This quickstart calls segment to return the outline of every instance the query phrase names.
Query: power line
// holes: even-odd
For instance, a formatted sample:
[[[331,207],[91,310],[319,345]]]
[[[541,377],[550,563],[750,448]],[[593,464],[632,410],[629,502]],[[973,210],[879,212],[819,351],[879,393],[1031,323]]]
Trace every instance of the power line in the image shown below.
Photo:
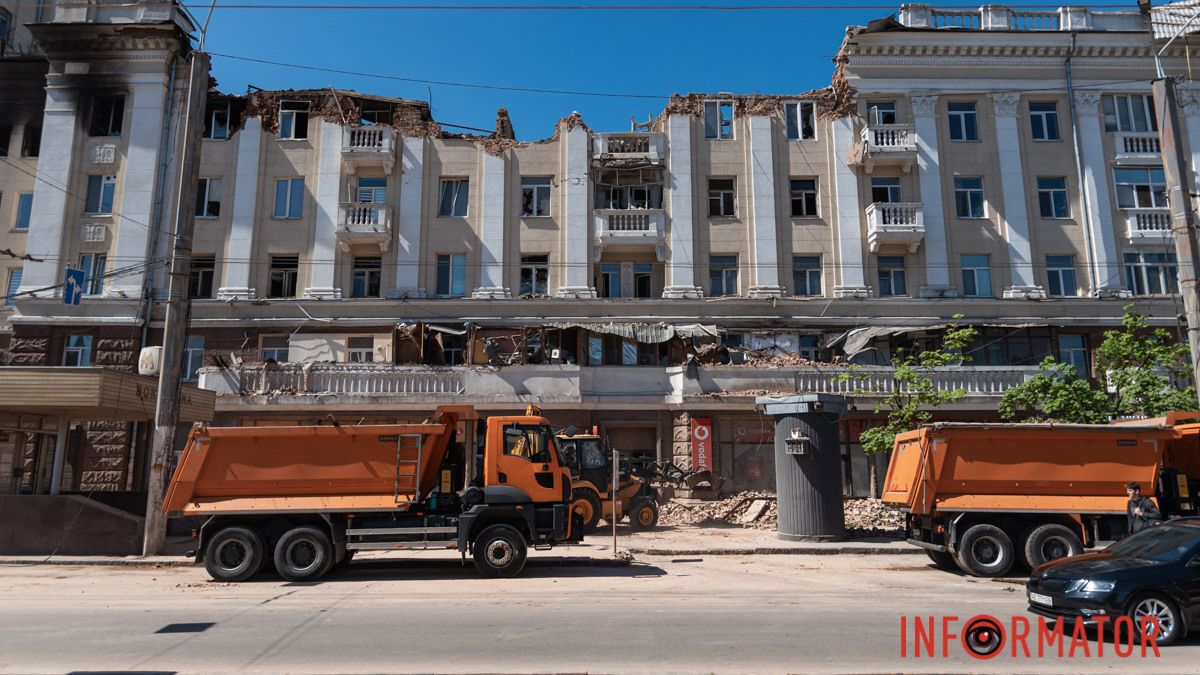
[[[729,13],[734,12],[838,12],[850,10],[897,11],[897,4],[848,4],[778,5],[765,4],[749,5],[612,5],[507,5],[493,4],[469,5],[391,4],[337,4],[269,2],[265,3],[215,4],[215,10],[308,10],[458,12],[682,12],[690,13],[701,12]],[[1015,5],[1014,10],[1057,10],[1062,4],[1048,3]],[[979,5],[935,5],[934,10],[967,11],[978,11]],[[1088,8],[1103,9],[1129,9],[1128,4],[1090,4]],[[206,4],[180,3],[186,9],[207,11],[210,7]]]

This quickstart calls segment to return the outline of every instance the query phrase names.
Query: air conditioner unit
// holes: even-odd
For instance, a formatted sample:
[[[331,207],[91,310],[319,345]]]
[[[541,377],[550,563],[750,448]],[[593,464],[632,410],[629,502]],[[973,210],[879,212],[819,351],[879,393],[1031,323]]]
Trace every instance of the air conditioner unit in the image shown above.
[[[139,355],[138,362],[138,374],[145,376],[158,376],[160,371],[162,356],[162,346],[151,346],[142,348]]]

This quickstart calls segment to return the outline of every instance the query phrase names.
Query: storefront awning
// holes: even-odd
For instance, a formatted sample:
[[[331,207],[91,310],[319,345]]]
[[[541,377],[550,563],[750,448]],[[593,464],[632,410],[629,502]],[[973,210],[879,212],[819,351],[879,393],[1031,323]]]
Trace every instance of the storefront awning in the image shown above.
[[[55,416],[64,413],[72,420],[110,420],[141,421],[154,419],[159,379],[102,368],[45,367],[0,367],[0,412]],[[180,422],[211,421],[214,415],[215,392],[199,389],[193,384],[183,384],[178,405]]]

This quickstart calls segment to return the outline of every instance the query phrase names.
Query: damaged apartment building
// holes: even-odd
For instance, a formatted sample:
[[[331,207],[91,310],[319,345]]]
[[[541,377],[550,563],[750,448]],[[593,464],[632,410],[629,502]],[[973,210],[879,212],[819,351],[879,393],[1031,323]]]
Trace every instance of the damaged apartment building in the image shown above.
[[[872,396],[892,389],[890,359],[897,351],[936,343],[954,316],[980,330],[963,364],[935,374],[939,387],[967,389],[968,395],[939,414],[957,419],[992,419],[998,398],[1052,354],[1091,378],[1094,350],[1131,301],[1160,326],[1178,327],[1176,269],[1150,84],[1157,48],[1147,17],[1132,4],[1129,10],[1027,11],[992,5],[971,11],[907,4],[891,17],[847,30],[827,88],[778,96],[699,93],[672,96],[656,116],[625,131],[593,130],[578,113],[565,114],[543,141],[520,141],[503,109],[491,135],[460,134],[439,126],[426,103],[329,87],[302,91],[211,92],[204,118],[185,374],[218,394],[218,424],[259,425],[383,422],[422,419],[437,403],[471,403],[490,411],[515,411],[536,403],[557,424],[596,429],[619,451],[715,470],[725,491],[771,488],[774,480],[770,422],[755,411],[754,396],[813,392],[851,394],[858,400],[842,422],[847,491],[864,492],[865,460],[857,450],[857,432],[875,420]],[[158,177],[181,103],[173,73],[195,30],[176,6],[143,0],[111,8],[81,2],[84,11],[0,1],[9,42],[25,46],[0,58],[0,84],[23,104],[0,108],[0,250],[0,281],[7,282],[0,346],[13,365],[132,365],[140,346],[160,342],[161,310],[146,303],[164,295],[166,238],[155,236],[157,214],[176,198]],[[1186,83],[1182,100],[1188,156],[1200,159],[1200,91]],[[68,265],[86,272],[84,302],[65,306],[58,286]],[[1182,42],[1165,53],[1168,72],[1186,72],[1188,52]],[[693,456],[692,435],[705,426],[715,440],[710,456]],[[861,365],[862,383],[841,378],[848,362]]]

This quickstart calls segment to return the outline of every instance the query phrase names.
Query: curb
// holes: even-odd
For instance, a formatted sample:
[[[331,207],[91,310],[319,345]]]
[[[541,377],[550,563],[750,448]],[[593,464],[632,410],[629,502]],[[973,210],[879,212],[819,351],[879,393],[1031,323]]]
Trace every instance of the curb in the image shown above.
[[[670,556],[679,555],[910,555],[923,553],[921,548],[885,548],[875,547],[871,548],[840,546],[828,546],[826,547],[768,547],[746,548],[696,549],[638,548],[625,549],[636,555]]]
[[[189,567],[198,566],[191,559],[167,560],[157,560],[110,558],[101,557],[89,558],[51,558],[39,559],[17,558],[0,558],[0,565],[7,566],[39,566],[44,565],[138,567],[162,568],[167,567]]]
[[[44,565],[79,566],[138,567],[149,568],[186,567],[200,567],[190,559],[170,560],[155,560],[95,557],[75,559],[52,558],[40,559],[16,558],[0,558],[0,566],[40,566]],[[601,558],[570,557],[566,558],[530,558],[526,566],[535,567],[626,567],[631,565],[633,561],[623,559]],[[443,567],[446,561],[429,559],[412,559],[382,558],[360,560],[352,564],[360,568],[397,566],[410,567]]]

